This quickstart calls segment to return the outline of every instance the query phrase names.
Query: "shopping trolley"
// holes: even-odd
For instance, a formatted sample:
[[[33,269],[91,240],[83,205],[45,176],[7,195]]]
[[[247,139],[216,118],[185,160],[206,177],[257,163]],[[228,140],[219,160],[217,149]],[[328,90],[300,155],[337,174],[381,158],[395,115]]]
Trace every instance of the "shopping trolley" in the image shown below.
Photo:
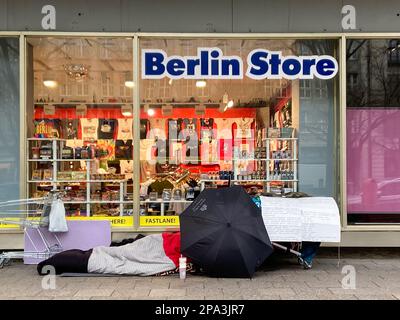
[[[12,259],[22,259],[27,258],[46,259],[57,253],[62,252],[62,246],[60,241],[56,234],[52,233],[51,235],[54,239],[49,239],[43,232],[43,228],[49,228],[51,209],[56,200],[62,197],[61,192],[57,190],[52,190],[45,197],[7,201],[5,202],[0,202],[0,224],[17,225],[23,228],[25,237],[27,237],[35,251],[22,251],[6,252],[0,253],[0,268],[10,264]],[[38,247],[32,239],[27,229],[35,230],[38,234],[44,246],[45,250],[38,250]]]

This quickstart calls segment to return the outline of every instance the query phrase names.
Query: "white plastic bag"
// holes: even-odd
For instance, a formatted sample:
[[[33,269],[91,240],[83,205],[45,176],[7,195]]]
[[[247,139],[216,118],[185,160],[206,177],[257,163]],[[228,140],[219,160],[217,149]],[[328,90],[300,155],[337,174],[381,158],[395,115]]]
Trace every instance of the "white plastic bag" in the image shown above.
[[[52,232],[68,232],[68,228],[66,219],[65,214],[65,210],[63,202],[59,199],[55,199],[54,201],[53,199],[49,220],[49,231]]]

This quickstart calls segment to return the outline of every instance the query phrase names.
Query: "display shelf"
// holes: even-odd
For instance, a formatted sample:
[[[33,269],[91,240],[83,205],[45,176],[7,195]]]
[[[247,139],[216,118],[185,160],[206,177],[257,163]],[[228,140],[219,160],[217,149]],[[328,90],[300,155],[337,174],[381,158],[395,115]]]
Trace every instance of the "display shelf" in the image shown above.
[[[28,159],[29,162],[72,162],[89,161],[94,161],[94,159]]]
[[[78,105],[95,106],[116,106],[129,105],[133,105],[133,103],[131,102],[98,102],[100,103],[92,102],[35,102],[34,105],[37,106],[51,105],[63,107],[74,107]]]
[[[150,205],[151,204],[160,204],[160,210],[158,211],[153,211],[159,213],[160,216],[165,216],[166,209],[166,205],[169,205],[174,203],[189,204],[190,204],[194,201],[186,200],[172,200],[174,199],[168,200],[164,200],[160,198],[156,200],[152,200],[148,199],[140,201],[140,203],[141,207]]]
[[[48,162],[53,164],[52,169],[52,180],[27,180],[29,191],[37,189],[39,187],[51,188],[55,191],[61,184],[65,187],[79,186],[83,185],[85,189],[85,200],[75,200],[65,201],[66,204],[84,204],[86,207],[85,212],[87,217],[91,215],[91,204],[111,204],[119,206],[120,215],[123,215],[125,204],[132,204],[132,201],[124,201],[125,196],[126,198],[127,187],[126,187],[128,179],[91,179],[91,163],[95,161],[95,159],[59,159],[59,153],[65,140],[66,139],[50,138],[29,138],[27,144],[27,152],[29,155],[30,145],[38,141],[51,141],[52,156],[47,159],[29,159],[27,163],[28,176],[32,177],[33,170],[38,167],[34,163]],[[87,179],[79,179],[75,180],[71,179],[58,179],[59,172],[66,172],[64,171],[59,171],[58,165],[54,165],[55,163],[66,162],[75,162],[85,162],[86,166],[85,170],[81,172],[81,178],[85,177]],[[115,187],[119,188],[119,199],[107,201],[101,200],[95,200],[91,198],[91,189],[93,184],[99,184],[97,183],[108,184],[108,187]]]
[[[266,158],[252,158],[248,159],[244,158],[243,159],[239,158],[234,158],[236,159],[232,159],[232,161],[298,161],[298,159],[291,158],[285,159]]]
[[[216,179],[217,180],[209,179],[201,179],[200,182],[241,182],[246,182],[244,183],[253,182],[296,182],[299,180],[295,179],[289,179],[285,180],[269,179],[268,180],[264,179],[254,179],[238,180],[234,179],[236,180]]]
[[[265,138],[261,139],[264,141],[275,140],[290,140],[288,141],[298,140],[298,138],[290,138],[278,137],[280,138],[276,137],[278,138]]]
[[[147,199],[145,200],[140,201],[141,205],[143,203],[147,204],[148,203],[191,203],[194,201],[186,200],[164,200],[160,199],[154,200]]]
[[[287,159],[268,158],[270,162],[270,164],[274,164],[273,170],[271,175],[270,167],[267,168],[267,177],[268,182],[267,187],[267,192],[271,192],[271,183],[274,182],[287,183],[291,183],[295,192],[297,192],[298,184],[298,171],[297,173],[298,155],[297,153],[298,149],[297,145],[298,141],[298,138],[292,137],[281,137],[273,138],[264,138],[263,141],[266,141],[266,154],[270,156],[272,152],[280,150],[271,150],[271,144],[275,141],[286,141],[290,142],[288,147],[291,151],[293,158]],[[289,166],[290,164],[292,171],[293,169],[292,176],[295,179],[271,179],[274,175],[273,171],[275,170],[275,163],[286,162]],[[283,168],[279,168],[280,171]]]
[[[28,180],[28,183],[114,183],[116,184],[125,183],[128,181],[126,180]]]
[[[66,139],[56,138],[29,138],[26,140],[31,141],[66,141]]]
[[[66,200],[62,202],[65,204],[121,204],[119,203],[127,204],[131,204],[134,202],[132,201],[126,201],[112,200],[108,201],[104,200],[94,200],[88,201],[84,200],[80,201],[72,201]]]

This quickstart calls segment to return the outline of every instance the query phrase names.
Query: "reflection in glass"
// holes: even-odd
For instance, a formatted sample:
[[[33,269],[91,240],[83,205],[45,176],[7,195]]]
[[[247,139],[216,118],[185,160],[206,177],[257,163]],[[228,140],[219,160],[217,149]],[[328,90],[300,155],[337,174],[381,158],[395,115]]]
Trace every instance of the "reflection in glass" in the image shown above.
[[[400,133],[399,129],[400,113],[400,58],[398,40],[394,39],[384,39],[380,40],[347,40],[347,197],[348,219],[349,223],[388,223],[400,221],[397,214],[400,210],[400,168],[398,164],[400,159]]]
[[[19,38],[0,38],[0,151],[0,201],[6,201],[20,198],[19,180],[20,174],[19,170],[20,156],[19,149],[20,151],[19,119],[20,115],[19,110]]]

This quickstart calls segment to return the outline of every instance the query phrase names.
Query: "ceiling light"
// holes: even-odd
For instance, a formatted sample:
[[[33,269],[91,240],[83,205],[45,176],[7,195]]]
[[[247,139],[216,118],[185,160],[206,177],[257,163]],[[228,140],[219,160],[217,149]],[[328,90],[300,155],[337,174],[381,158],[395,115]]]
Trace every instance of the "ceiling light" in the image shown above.
[[[135,85],[134,81],[128,81],[130,80],[126,81],[125,82],[125,86],[129,88],[133,88]]]
[[[53,88],[57,87],[58,84],[57,81],[53,80],[43,80],[44,87],[45,86],[49,88]]]
[[[69,77],[74,80],[79,81],[84,79],[88,76],[89,70],[90,67],[86,65],[82,64],[76,64],[70,63],[72,64],[67,64],[63,66],[64,68],[64,70],[68,76]]]
[[[198,88],[202,88],[206,87],[207,83],[205,80],[197,80],[196,83],[196,87]]]
[[[148,109],[147,113],[149,117],[150,116],[151,117],[155,115],[155,113],[154,109]]]
[[[234,102],[235,101],[231,100],[227,103],[227,107],[230,108],[232,108],[234,106]]]
[[[43,73],[43,77],[42,78],[44,86],[49,88],[53,88],[57,87],[58,84],[56,74],[52,71],[51,70]]]
[[[132,72],[126,72],[125,75],[125,86],[129,88],[133,88],[135,85],[134,80],[133,82],[133,77]]]

